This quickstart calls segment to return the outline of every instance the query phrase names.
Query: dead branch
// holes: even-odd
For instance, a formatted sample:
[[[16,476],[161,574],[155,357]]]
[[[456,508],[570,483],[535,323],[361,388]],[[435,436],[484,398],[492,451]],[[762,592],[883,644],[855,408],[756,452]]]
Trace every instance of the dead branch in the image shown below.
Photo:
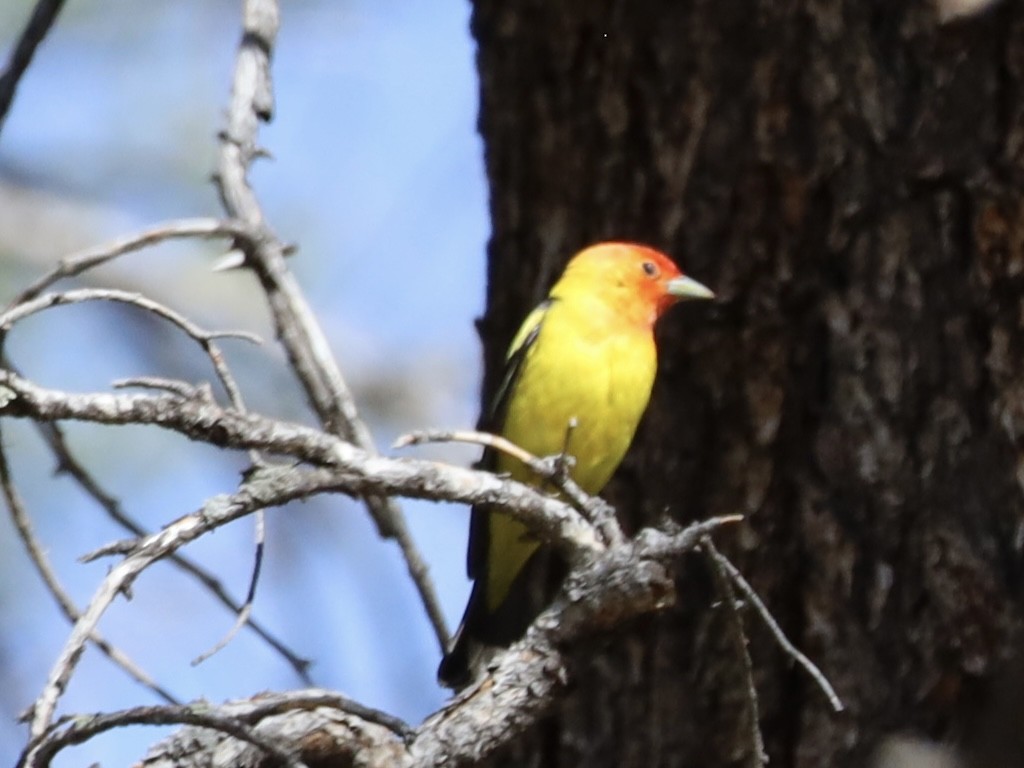
[[[63,588],[37,536],[22,498],[14,486],[2,437],[0,435],[0,486],[10,515],[20,538],[24,544],[28,555],[48,590],[54,597],[66,618],[72,623],[77,621],[81,614],[71,597]],[[160,698],[172,705],[179,702],[170,692],[155,681],[125,653],[94,631],[89,638],[96,647],[129,675]]]
[[[711,568],[717,591],[728,614],[729,629],[736,649],[736,654],[740,661],[747,698],[747,709],[745,713],[750,736],[749,765],[755,768],[763,768],[768,761],[760,725],[760,706],[755,684],[753,664],[749,651],[748,642],[741,615],[741,604],[736,595],[730,575],[723,563],[724,559],[708,536],[701,541],[700,547],[707,555]]]
[[[569,680],[561,650],[587,634],[606,630],[631,618],[667,607],[674,599],[674,586],[667,567],[680,554],[695,550],[705,535],[736,520],[735,516],[698,523],[673,534],[652,531],[636,540],[595,554],[571,573],[556,602],[540,615],[523,639],[495,657],[486,677],[409,733],[360,716],[350,706],[281,707],[254,725],[255,732],[289,746],[307,762],[340,760],[358,753],[361,765],[419,767],[477,762],[517,737],[546,713]],[[204,734],[190,728],[182,731],[153,748],[143,764],[150,768],[178,768],[195,765],[209,765],[212,754],[224,760],[214,765],[251,766],[269,765],[259,750],[221,733]],[[223,713],[250,712],[261,703],[258,699],[224,705]],[[308,705],[317,692],[296,692]]]
[[[99,483],[71,451],[60,425],[55,422],[36,422],[37,427],[56,458],[58,472],[65,473],[74,479],[86,494],[96,502],[110,518],[140,540],[149,534],[140,524],[125,512],[120,501],[101,487]],[[179,554],[173,554],[170,559],[173,564],[194,578],[228,609],[237,616],[244,611],[244,604],[237,602],[229,593],[221,581],[202,566]],[[246,621],[252,631],[284,658],[305,685],[313,685],[309,673],[310,661],[299,656],[260,622],[250,615]]]
[[[220,447],[247,450],[254,449],[316,465],[329,470],[310,493],[337,492],[355,496],[373,493],[469,503],[497,504],[517,516],[540,535],[573,556],[605,548],[589,523],[573,508],[526,485],[485,472],[451,466],[435,462],[384,457],[367,452],[336,437],[311,428],[219,406],[199,391],[190,400],[174,394],[69,393],[40,387],[9,371],[0,370],[0,415],[43,421],[78,420],[112,425],[149,424],[174,431],[194,440]]]
[[[50,30],[64,4],[64,0],[38,0],[30,18],[16,44],[10,59],[0,78],[0,131],[2,131],[6,116],[12,104],[20,80],[27,70],[38,47]]]
[[[53,284],[65,278],[76,276],[121,257],[172,239],[225,237],[253,239],[256,235],[250,228],[238,221],[207,218],[195,218],[165,222],[131,235],[120,237],[110,242],[89,248],[61,259],[54,268],[21,291],[7,306],[5,311],[32,300]]]
[[[251,162],[262,153],[258,143],[259,123],[272,120],[274,103],[270,64],[279,25],[279,9],[276,0],[243,0],[243,31],[237,55],[226,128],[220,133],[221,147],[215,179],[226,213],[258,230],[261,236],[238,242],[246,264],[257,276],[268,301],[278,337],[315,413],[326,430],[372,453],[376,451],[370,433],[360,417],[351,392],[335,360],[325,335],[284,259],[289,250],[267,226],[259,201],[247,179]],[[421,599],[442,651],[447,647],[449,632],[427,567],[410,534],[402,512],[393,501],[385,497],[368,496],[365,501],[381,537],[396,540]]]
[[[622,544],[626,538],[612,508],[599,497],[586,494],[573,480],[566,469],[566,464],[574,458],[566,453],[549,457],[537,457],[502,436],[471,430],[421,430],[400,436],[392,447],[399,448],[433,442],[460,442],[481,445],[505,454],[521,462],[540,478],[549,482],[565,496],[566,500],[593,522],[604,538],[606,545]]]
[[[762,619],[780,646],[789,657],[807,672],[827,698],[834,712],[842,712],[845,707],[828,680],[818,667],[789,640],[761,598],[738,569],[712,545],[708,549],[709,554],[718,563]]]

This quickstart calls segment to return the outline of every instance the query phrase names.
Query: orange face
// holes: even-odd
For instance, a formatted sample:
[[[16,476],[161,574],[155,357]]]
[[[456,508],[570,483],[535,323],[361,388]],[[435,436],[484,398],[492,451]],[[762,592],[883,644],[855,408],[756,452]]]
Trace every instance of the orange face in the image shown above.
[[[678,301],[686,299],[713,298],[714,294],[704,286],[684,275],[666,255],[650,247],[631,243],[607,242],[589,247],[580,252],[570,261],[562,281],[571,284],[565,287],[598,292],[617,308],[623,318],[651,326],[667,309]]]

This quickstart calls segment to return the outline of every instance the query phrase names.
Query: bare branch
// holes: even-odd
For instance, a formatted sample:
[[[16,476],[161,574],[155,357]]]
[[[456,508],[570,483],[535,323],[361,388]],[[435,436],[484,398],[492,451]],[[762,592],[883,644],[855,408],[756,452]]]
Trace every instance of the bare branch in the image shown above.
[[[0,132],[1,132],[21,78],[27,70],[38,46],[50,30],[64,4],[64,0],[38,0],[31,17],[18,40],[6,67],[0,77]]]
[[[76,623],[33,706],[30,736],[37,741],[50,730],[56,705],[76,667],[85,644],[116,595],[130,588],[135,578],[152,563],[166,557],[203,534],[255,511],[324,492],[364,493],[383,485],[388,492],[397,491],[398,485],[424,497],[447,498],[471,497],[471,501],[499,504],[538,530],[558,531],[563,537],[558,541],[575,555],[574,563],[601,548],[588,524],[581,520],[576,523],[583,533],[577,538],[572,519],[578,513],[556,500],[543,497],[530,487],[481,472],[373,456],[339,441],[350,453],[350,466],[312,469],[293,467],[266,468],[255,471],[236,493],[209,499],[200,510],[176,521],[140,543],[134,552],[112,567]],[[587,606],[588,593],[569,590],[573,605]],[[605,605],[600,605],[603,622],[617,615]],[[637,610],[643,603],[638,599],[630,610]],[[656,555],[669,550],[654,549]],[[565,626],[574,626],[569,618]]]
[[[674,585],[665,561],[696,549],[705,535],[736,520],[731,516],[697,523],[674,533],[652,531],[633,542],[598,553],[571,572],[555,603],[541,614],[521,641],[495,656],[485,678],[429,718],[411,734],[371,728],[377,721],[368,724],[352,719],[350,707],[341,712],[323,706],[311,711],[290,711],[258,723],[257,731],[295,745],[311,762],[314,755],[324,763],[336,762],[358,750],[362,765],[422,768],[429,766],[474,764],[512,741],[547,712],[570,681],[561,649],[586,635],[612,628],[631,618],[667,607],[674,599]],[[147,768],[167,768],[206,764],[202,757],[213,752],[230,755],[233,764],[244,764],[255,756],[241,744],[236,747],[221,737],[206,740],[194,729],[184,729],[150,751]],[[224,707],[227,713],[247,703],[237,702]]]
[[[701,540],[700,547],[707,555],[718,591],[727,610],[730,628],[737,654],[741,663],[748,704],[746,714],[751,741],[750,764],[756,768],[762,768],[767,764],[768,760],[760,727],[759,701],[753,677],[753,666],[748,647],[748,642],[740,613],[741,605],[736,596],[732,581],[722,562],[725,558],[719,552],[709,536]]]
[[[260,343],[259,337],[245,332],[219,331],[203,331],[183,316],[144,297],[113,290],[83,290],[37,296],[39,288],[69,274],[88,269],[128,251],[172,237],[219,234],[233,234],[239,237],[252,235],[239,223],[228,224],[214,220],[180,222],[152,229],[139,236],[120,240],[102,249],[88,252],[65,262],[23,294],[27,298],[0,317],[0,329],[5,330],[21,319],[51,306],[88,300],[112,300],[131,304],[152,312],[175,324],[203,347],[233,406],[244,413],[245,407],[241,392],[228,365],[214,339],[236,337]],[[194,663],[198,663],[224,647],[249,620],[264,545],[260,539],[257,543],[256,566],[252,574],[248,598],[236,615],[232,630],[207,653],[200,656]],[[181,382],[143,377],[116,382],[115,386],[125,387],[130,386],[163,389],[187,398],[192,395],[192,386]],[[262,518],[257,514],[259,532],[263,533]],[[259,463],[259,456],[253,453],[253,463]]]
[[[182,518],[142,541],[133,553],[111,568],[76,623],[49,675],[44,689],[33,705],[30,732],[31,739],[38,741],[50,728],[57,701],[62,694],[80,658],[85,643],[116,596],[129,588],[136,577],[152,563],[169,555],[201,535],[255,510],[282,504],[293,499],[311,495],[302,473],[285,468],[275,472],[263,471],[254,475],[234,495],[213,497],[197,512]],[[33,765],[34,755],[30,751],[28,762]]]
[[[112,520],[139,538],[147,537],[148,533],[135,519],[125,513],[119,500],[104,490],[72,453],[59,424],[48,422],[36,422],[37,427],[57,459],[57,471],[66,473],[76,481],[86,494],[94,500]],[[176,553],[169,558],[173,564],[197,580],[218,600],[234,614],[239,614],[244,608],[227,591],[222,582],[198,564]],[[308,670],[311,663],[294,652],[257,620],[249,616],[248,626],[265,642],[281,655],[306,685],[313,685]]]
[[[43,420],[80,420],[108,424],[148,424],[170,429],[200,442],[243,450],[255,449],[327,467],[330,472],[314,492],[338,492],[356,496],[372,493],[500,506],[529,526],[536,534],[571,556],[605,549],[592,527],[574,508],[529,486],[485,472],[432,462],[384,457],[368,453],[340,439],[311,428],[221,407],[204,399],[188,400],[172,395],[115,394],[111,393],[73,394],[39,387],[11,372],[0,370],[0,390],[8,389],[6,400],[0,407],[0,415]]]
[[[161,304],[138,293],[114,289],[78,289],[65,292],[43,294],[31,300],[14,306],[0,314],[0,332],[8,333],[14,324],[32,315],[54,307],[94,301],[107,301],[131,305],[155,314],[177,326],[194,339],[202,343],[208,343],[214,339],[230,337],[245,340],[255,344],[262,344],[260,337],[247,331],[206,331],[179,313]]]
[[[305,685],[312,685],[312,679],[309,675],[309,659],[300,656],[254,618],[246,608],[252,601],[253,591],[251,587],[244,604],[230,596],[220,580],[198,563],[178,554],[170,556],[171,562],[195,579],[229,610],[236,615],[246,614],[246,625],[264,642],[283,656],[290,667]],[[57,423],[37,422],[36,424],[57,460],[57,471],[69,473],[79,484],[87,495],[95,501],[113,520],[140,539],[150,535],[140,524],[124,512],[119,501],[104,490],[71,452],[68,441]],[[133,541],[125,543],[120,555],[129,553],[138,543]],[[82,561],[101,555],[96,552],[82,557]],[[104,555],[116,554],[108,548],[104,548]]]
[[[58,753],[66,747],[82,743],[99,734],[112,729],[138,724],[151,725],[191,725],[214,730],[253,745],[270,757],[291,768],[304,768],[304,764],[292,751],[281,746],[279,742],[261,735],[240,719],[213,710],[206,704],[202,702],[188,705],[138,707],[116,712],[97,714],[86,717],[75,717],[66,723],[58,724],[38,740],[29,743],[18,762],[17,766],[47,766]]]
[[[215,178],[226,213],[260,231],[262,236],[239,242],[247,266],[255,272],[267,297],[279,339],[316,415],[327,430],[372,453],[376,451],[370,433],[359,415],[350,390],[335,361],[326,338],[285,261],[287,248],[266,225],[262,209],[248,181],[248,168],[261,153],[258,144],[259,123],[272,119],[274,105],[270,61],[279,25],[279,12],[276,0],[245,0],[242,36],[237,56],[226,128],[221,135],[221,149]],[[401,551],[442,650],[447,647],[449,634],[426,564],[413,541],[400,509],[391,499],[369,495],[365,500],[381,537],[394,539]]]
[[[61,259],[55,268],[41,277],[21,292],[8,304],[7,309],[34,299],[45,289],[62,279],[78,275],[117,258],[172,239],[228,237],[253,239],[255,235],[249,227],[237,221],[208,218],[195,218],[166,222],[128,236],[122,237],[105,244],[89,248]]]
[[[333,694],[318,689],[232,702],[217,708],[225,714],[252,724],[255,731],[265,738],[279,744],[293,744],[306,763],[318,765],[357,765],[363,768],[404,768],[413,766],[404,741],[409,728],[399,723],[381,724],[376,716],[363,717]],[[144,761],[147,768],[181,768],[210,764],[206,757],[215,752],[221,766],[260,765],[261,753],[243,742],[224,737],[222,733],[191,727],[182,730],[150,749]]]
[[[24,504],[14,485],[2,440],[0,437],[0,483],[9,513],[30,558],[47,589],[55,599],[68,621],[74,624],[80,617],[80,612],[60,582],[37,538]],[[128,656],[101,636],[98,632],[93,632],[89,638],[101,651],[126,673],[166,702],[175,704],[179,701],[168,691],[162,687]]]
[[[191,665],[196,666],[202,663],[226,647],[242,628],[249,622],[263,560],[265,533],[265,520],[262,510],[258,510],[256,517],[256,541],[254,563],[248,591],[244,603],[236,614],[236,620],[228,631],[215,645],[192,660]]]
[[[257,509],[328,491],[360,495],[368,493],[402,493],[422,497],[501,505],[576,559],[585,553],[603,549],[590,526],[573,509],[526,486],[485,473],[449,467],[430,462],[390,459],[370,454],[329,435],[311,429],[222,408],[204,398],[189,401],[176,395],[68,394],[36,387],[9,371],[0,371],[0,385],[9,392],[0,414],[45,420],[83,419],[108,423],[156,424],[217,445],[294,455],[307,461],[331,465],[330,469],[301,471],[297,468],[259,469],[234,496],[212,498],[200,513],[183,518],[143,541],[125,560],[114,566],[79,619],[36,702],[31,733],[34,739],[42,736],[49,727],[58,700],[71,675],[88,637],[116,595],[129,587],[136,576],[152,562],[169,555],[204,532]]]
[[[712,547],[708,553],[717,560],[740,591],[755,609],[785,652],[809,674],[828,699],[834,711],[838,713],[844,711],[844,705],[825,676],[809,658],[793,645],[760,597],[738,569],[725,557]]]
[[[421,430],[402,435],[393,444],[394,449],[434,442],[459,442],[480,445],[505,454],[522,463],[540,478],[549,481],[565,496],[566,500],[593,522],[609,545],[621,544],[626,540],[612,507],[599,497],[586,494],[570,477],[566,468],[566,459],[573,459],[565,454],[547,457],[537,457],[504,437],[483,432],[468,430]]]

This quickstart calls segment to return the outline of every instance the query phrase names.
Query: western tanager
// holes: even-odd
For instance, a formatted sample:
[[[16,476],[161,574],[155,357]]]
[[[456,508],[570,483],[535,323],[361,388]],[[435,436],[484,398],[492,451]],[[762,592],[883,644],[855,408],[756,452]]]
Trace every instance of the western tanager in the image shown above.
[[[653,330],[656,320],[679,299],[713,299],[711,290],[683,274],[667,256],[646,246],[616,242],[593,245],[574,256],[546,299],[524,320],[507,353],[505,375],[490,412],[480,420],[482,429],[502,436],[540,458],[567,451],[575,460],[570,475],[590,495],[601,491],[626,453],[650,396],[656,370],[656,351]],[[439,680],[454,688],[469,682],[475,648],[509,644],[523,634],[538,609],[523,598],[521,581],[527,565],[541,547],[522,524],[503,513],[479,505],[472,510],[468,554],[468,573],[475,581],[461,627],[438,672]],[[487,450],[480,465],[529,484],[541,482],[524,465],[506,455]]]

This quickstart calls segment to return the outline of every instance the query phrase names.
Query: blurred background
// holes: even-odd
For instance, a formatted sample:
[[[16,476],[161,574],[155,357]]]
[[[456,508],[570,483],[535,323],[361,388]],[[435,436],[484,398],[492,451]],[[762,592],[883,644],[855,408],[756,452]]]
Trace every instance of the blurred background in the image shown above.
[[[403,432],[428,426],[471,427],[477,413],[479,346],[472,321],[482,311],[487,212],[481,145],[475,131],[477,88],[466,0],[292,0],[285,2],[274,62],[277,114],[260,136],[273,159],[257,163],[252,179],[273,229],[300,249],[292,262],[383,451]],[[5,302],[64,255],[165,220],[221,214],[211,175],[240,32],[240,0],[83,0],[69,3],[23,81],[0,138],[0,301]],[[312,666],[313,681],[416,723],[445,699],[433,678],[440,651],[394,544],[379,541],[361,505],[333,496],[269,511],[265,566],[253,614]],[[303,685],[286,661],[245,629],[225,650],[195,668],[189,662],[226,634],[234,618],[182,572],[163,562],[142,575],[130,602],[118,599],[99,629],[178,698],[219,700]],[[71,284],[122,287],[147,293],[209,327],[254,329],[266,340],[261,349],[231,339],[222,343],[250,407],[284,419],[313,422],[275,344],[261,295],[247,273],[213,274],[208,267],[222,252],[216,245],[189,241],[126,257]],[[14,328],[7,347],[16,364],[40,384],[82,391],[107,388],[114,379],[147,375],[211,381],[211,369],[196,345],[153,318],[123,307],[87,305],[51,310]],[[234,490],[246,457],[219,453],[157,430],[68,424],[69,441],[105,489],[120,499],[126,511],[152,530],[194,509],[209,495]],[[37,696],[70,628],[28,561],[6,515],[0,528],[0,765],[14,762],[27,734],[15,717]],[[78,564],[80,554],[126,535],[67,478],[54,474],[55,462],[32,425],[7,420],[2,430],[13,473],[53,565],[80,607],[86,604],[110,563]],[[468,589],[464,573],[466,508],[405,501],[412,532],[428,560],[451,626],[458,621]],[[152,694],[90,648],[63,699],[61,712],[96,712],[158,702]],[[254,521],[246,518],[185,549],[241,599],[252,567]],[[63,754],[57,765],[130,764],[163,734],[159,728],[119,730]],[[0,6],[0,53],[5,59],[31,10],[31,0],[9,0]],[[415,454],[468,464],[474,450],[415,448]]]

